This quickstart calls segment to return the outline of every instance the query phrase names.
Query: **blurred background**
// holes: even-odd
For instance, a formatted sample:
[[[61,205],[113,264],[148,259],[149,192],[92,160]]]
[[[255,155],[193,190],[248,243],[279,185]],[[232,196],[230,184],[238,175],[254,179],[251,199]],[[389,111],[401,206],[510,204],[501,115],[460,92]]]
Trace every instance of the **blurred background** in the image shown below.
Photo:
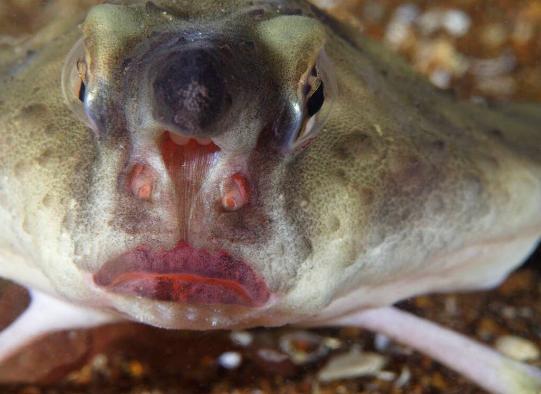
[[[305,331],[293,328],[265,329],[237,332],[172,332],[126,323],[92,330],[57,333],[32,346],[0,368],[0,392],[27,394],[52,393],[123,393],[144,394],[181,393],[224,393],[247,394],[287,393],[483,393],[462,378],[431,360],[382,336],[364,332],[354,328]],[[452,91],[459,99],[477,101],[541,101],[541,0],[426,0],[412,1],[390,0],[313,0],[338,18],[355,26],[359,34],[372,37],[405,57],[410,64],[439,88]],[[541,256],[539,252],[501,286],[493,291],[420,297],[400,303],[400,307],[443,324],[492,346],[515,358],[541,367],[541,291],[539,267]],[[0,50],[18,45],[54,18],[69,17],[74,9],[96,4],[98,0],[0,0]],[[8,324],[29,302],[25,291],[11,284],[0,283],[0,329]]]

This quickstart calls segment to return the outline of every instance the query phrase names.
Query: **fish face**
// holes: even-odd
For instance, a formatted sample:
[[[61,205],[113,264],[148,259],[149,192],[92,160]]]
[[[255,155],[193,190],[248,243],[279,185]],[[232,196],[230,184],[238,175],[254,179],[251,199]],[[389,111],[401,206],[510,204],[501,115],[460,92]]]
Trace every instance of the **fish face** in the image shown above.
[[[337,91],[333,66],[325,51],[329,32],[304,3],[266,2],[249,6],[244,2],[232,2],[225,6],[209,5],[208,9],[187,6],[177,8],[168,2],[133,2],[129,4],[105,4],[92,8],[81,27],[83,35],[68,55],[63,71],[63,94],[74,116],[89,128],[96,153],[89,167],[86,192],[79,197],[80,207],[68,232],[74,236],[74,264],[82,276],[85,286],[98,295],[99,303],[136,319],[159,326],[202,329],[261,324],[281,324],[311,311],[299,311],[287,301],[311,255],[310,241],[296,225],[286,193],[297,181],[290,164],[318,137],[330,113]],[[310,293],[322,292],[315,287]]]

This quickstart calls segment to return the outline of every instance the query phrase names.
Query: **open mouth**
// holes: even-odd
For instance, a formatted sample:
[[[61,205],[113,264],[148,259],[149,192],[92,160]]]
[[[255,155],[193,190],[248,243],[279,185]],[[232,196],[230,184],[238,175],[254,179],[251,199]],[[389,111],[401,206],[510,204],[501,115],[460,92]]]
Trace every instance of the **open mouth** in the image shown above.
[[[249,265],[223,252],[211,253],[203,249],[195,249],[183,241],[171,250],[165,251],[154,251],[144,246],[140,247],[106,263],[94,276],[94,282],[99,286],[119,294],[132,295],[161,301],[180,302],[195,304],[229,304],[256,307],[264,305],[271,295],[264,280],[257,275]]]

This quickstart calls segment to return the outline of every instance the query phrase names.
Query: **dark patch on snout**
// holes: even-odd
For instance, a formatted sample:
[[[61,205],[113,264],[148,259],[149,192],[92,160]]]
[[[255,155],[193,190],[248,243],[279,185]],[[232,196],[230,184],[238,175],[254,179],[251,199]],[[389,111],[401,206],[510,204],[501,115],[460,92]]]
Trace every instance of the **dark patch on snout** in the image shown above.
[[[225,82],[223,77],[224,67],[216,57],[206,49],[192,49],[173,54],[165,60],[166,65],[162,66],[158,72],[153,84],[154,95],[157,102],[155,109],[163,119],[175,125],[184,132],[191,135],[197,134],[215,121],[225,109],[231,105],[231,98],[226,89]]]

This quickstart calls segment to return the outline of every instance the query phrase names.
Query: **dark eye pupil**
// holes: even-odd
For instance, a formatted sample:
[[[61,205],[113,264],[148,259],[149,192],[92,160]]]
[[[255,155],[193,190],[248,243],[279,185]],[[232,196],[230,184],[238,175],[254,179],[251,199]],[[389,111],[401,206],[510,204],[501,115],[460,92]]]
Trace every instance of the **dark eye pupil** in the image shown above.
[[[318,112],[319,112],[323,105],[325,97],[324,92],[324,84],[322,80],[320,84],[316,90],[309,98],[307,102],[307,111],[309,117],[314,116]]]
[[[86,87],[85,83],[81,81],[81,83],[78,94],[78,97],[81,102],[84,102],[85,98],[86,91]]]

